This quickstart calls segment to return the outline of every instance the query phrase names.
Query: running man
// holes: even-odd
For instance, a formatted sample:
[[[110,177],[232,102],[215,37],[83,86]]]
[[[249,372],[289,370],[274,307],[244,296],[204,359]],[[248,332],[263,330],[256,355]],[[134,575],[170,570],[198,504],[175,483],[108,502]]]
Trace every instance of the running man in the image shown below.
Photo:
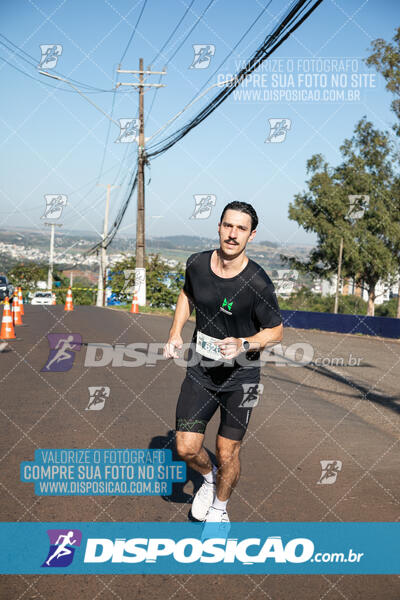
[[[220,248],[191,255],[187,260],[184,286],[179,295],[169,338],[164,347],[164,357],[178,358],[177,350],[183,346],[181,332],[194,307],[196,311],[196,325],[191,346],[196,348],[189,360],[176,408],[176,444],[178,453],[187,465],[201,473],[205,479],[194,498],[191,510],[193,518],[202,521],[228,523],[227,504],[233,490],[239,479],[240,469],[239,453],[242,440],[246,431],[254,402],[245,402],[245,391],[258,389],[261,368],[255,363],[260,357],[260,351],[267,346],[281,341],[283,328],[273,284],[263,268],[245,255],[247,243],[255,238],[258,221],[257,213],[250,204],[243,202],[231,202],[223,210],[218,228]],[[217,465],[213,465],[203,445],[206,426],[219,407],[221,417],[216,443]]]
[[[71,554],[71,550],[66,546],[75,544],[76,540],[72,539],[74,534],[73,535],[73,531],[69,531],[68,534],[59,536],[56,542],[57,548],[53,554],[46,562],[47,565],[50,566],[50,562],[55,558],[60,558],[63,556]]]
[[[49,370],[51,365],[54,363],[58,364],[59,362],[64,360],[71,359],[71,355],[68,351],[75,350],[74,344],[70,344],[74,339],[73,335],[68,335],[67,339],[60,338],[55,346],[55,350],[58,350],[51,360],[50,360],[46,366],[46,369]]]

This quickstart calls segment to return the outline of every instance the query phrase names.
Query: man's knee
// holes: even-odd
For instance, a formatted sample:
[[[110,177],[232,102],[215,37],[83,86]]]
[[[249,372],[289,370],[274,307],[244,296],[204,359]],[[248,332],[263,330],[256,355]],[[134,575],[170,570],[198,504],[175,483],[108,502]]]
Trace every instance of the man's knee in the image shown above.
[[[240,441],[227,440],[221,441],[221,438],[218,438],[216,452],[218,460],[219,465],[222,466],[238,459],[240,448]]]
[[[199,453],[201,449],[203,436],[201,436],[201,439],[195,439],[201,435],[197,434],[184,434],[186,433],[177,432],[176,437],[176,447],[179,457],[186,461],[190,460],[196,457]],[[196,438],[192,436],[196,435]]]

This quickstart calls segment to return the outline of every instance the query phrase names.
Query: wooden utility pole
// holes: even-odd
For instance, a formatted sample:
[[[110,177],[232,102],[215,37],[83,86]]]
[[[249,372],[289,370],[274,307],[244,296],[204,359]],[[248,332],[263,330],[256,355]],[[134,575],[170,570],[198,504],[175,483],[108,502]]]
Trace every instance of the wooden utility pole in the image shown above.
[[[143,59],[140,57],[139,64],[139,129],[138,152],[138,180],[137,203],[137,216],[136,239],[136,268],[145,268],[145,230],[144,181],[144,167],[145,161],[144,152],[145,148],[144,127],[144,94],[143,85],[144,81],[143,64]]]
[[[137,87],[139,92],[139,119],[138,152],[138,168],[137,213],[136,236],[136,257],[135,286],[138,297],[138,304],[143,307],[146,303],[146,283],[145,260],[145,199],[144,168],[146,163],[145,152],[144,117],[144,88],[161,87],[165,87],[163,84],[157,84],[145,83],[145,75],[166,75],[165,71],[158,72],[143,68],[143,59],[139,58],[139,70],[126,70],[118,69],[117,73],[126,73],[138,75],[138,81],[130,83],[117,83],[117,87],[121,85],[125,85]]]

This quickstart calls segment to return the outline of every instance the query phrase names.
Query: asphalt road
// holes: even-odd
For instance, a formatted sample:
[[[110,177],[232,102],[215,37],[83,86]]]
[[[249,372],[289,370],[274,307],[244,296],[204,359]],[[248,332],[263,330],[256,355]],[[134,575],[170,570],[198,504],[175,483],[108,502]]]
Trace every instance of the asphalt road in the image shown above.
[[[123,366],[84,367],[88,343],[125,344],[136,342],[165,343],[171,319],[147,314],[131,315],[120,311],[90,307],[77,307],[73,313],[65,313],[62,307],[25,307],[24,327],[16,329],[21,340],[0,346],[1,403],[0,407],[1,521],[186,521],[193,489],[199,478],[190,471],[185,486],[175,484],[173,497],[36,497],[31,484],[19,481],[19,462],[32,459],[36,448],[172,448],[176,401],[185,369],[170,360],[136,368]],[[259,405],[254,411],[241,453],[242,475],[228,507],[232,521],[398,521],[400,497],[399,472],[399,369],[400,343],[287,329],[283,343],[288,346],[294,343],[310,344],[313,354],[312,362],[299,368],[287,359],[284,364],[268,363],[261,372],[264,391]],[[1,576],[0,597],[6,599],[79,598],[83,600],[183,598],[204,599],[334,600],[400,600],[400,578],[396,576],[328,576],[254,575],[206,576],[194,575],[66,576]],[[48,334],[81,334],[83,343],[71,369],[65,372],[42,372],[49,353]],[[341,461],[342,467],[334,484],[320,485],[321,460]],[[109,386],[110,394],[101,410],[87,410],[90,386]],[[218,422],[215,416],[206,433],[206,447],[213,453]],[[349,354],[362,360],[357,366],[329,364],[326,357],[348,360]],[[190,340],[194,323],[188,323],[184,330],[185,342]]]

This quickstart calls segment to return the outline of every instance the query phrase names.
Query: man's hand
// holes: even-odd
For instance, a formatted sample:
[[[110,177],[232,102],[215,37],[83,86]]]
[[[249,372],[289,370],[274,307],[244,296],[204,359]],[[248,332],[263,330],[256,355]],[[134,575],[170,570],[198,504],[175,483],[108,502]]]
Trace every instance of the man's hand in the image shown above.
[[[168,341],[165,345],[163,351],[163,356],[167,358],[179,358],[175,348],[182,348],[183,343],[182,336],[175,334],[171,334]]]
[[[230,337],[218,341],[216,343],[220,348],[221,355],[228,360],[232,359],[239,355],[242,351],[242,340],[238,338]]]

